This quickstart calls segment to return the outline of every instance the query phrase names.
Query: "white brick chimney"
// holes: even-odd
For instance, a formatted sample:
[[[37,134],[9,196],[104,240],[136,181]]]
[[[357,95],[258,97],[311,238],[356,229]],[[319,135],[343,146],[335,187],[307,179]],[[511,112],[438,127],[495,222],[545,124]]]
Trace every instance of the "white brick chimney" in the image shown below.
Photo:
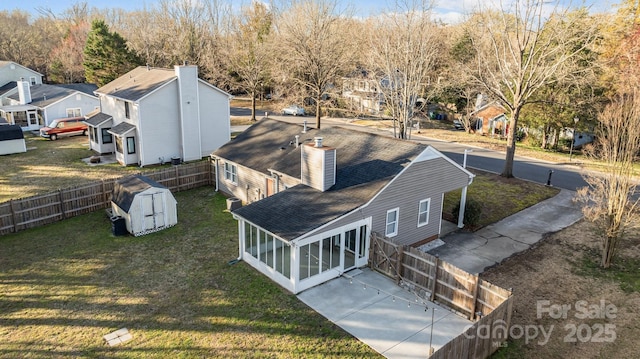
[[[301,183],[324,192],[334,185],[336,181],[336,149],[331,147],[324,146],[322,137],[314,137],[314,143],[308,143],[301,146]]]

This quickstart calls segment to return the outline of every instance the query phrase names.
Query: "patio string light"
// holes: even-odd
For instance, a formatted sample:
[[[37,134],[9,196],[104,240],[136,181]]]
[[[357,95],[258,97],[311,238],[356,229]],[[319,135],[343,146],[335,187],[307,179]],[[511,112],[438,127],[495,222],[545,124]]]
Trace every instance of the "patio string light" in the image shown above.
[[[354,281],[363,286],[363,290],[367,290],[367,287],[374,289],[379,296],[381,292],[382,293],[392,297],[392,301],[396,303],[396,298],[397,298],[407,304],[408,309],[414,301],[413,300],[404,298],[385,291],[384,290],[361,281],[353,277],[349,277],[349,283],[353,285]],[[415,293],[411,292],[416,296],[415,301],[420,307],[424,307],[426,313],[429,309],[436,310],[435,306],[429,307],[426,301],[416,295]]]

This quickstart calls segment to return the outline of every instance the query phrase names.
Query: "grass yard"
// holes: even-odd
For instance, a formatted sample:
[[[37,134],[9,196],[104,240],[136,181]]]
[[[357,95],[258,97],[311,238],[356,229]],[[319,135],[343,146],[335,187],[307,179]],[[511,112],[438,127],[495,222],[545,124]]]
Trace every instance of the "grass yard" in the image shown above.
[[[479,203],[482,209],[479,223],[471,228],[466,228],[474,230],[483,227],[549,198],[559,193],[559,189],[545,186],[535,183],[514,178],[505,178],[495,174],[473,169],[468,169],[476,175],[467,192],[467,201],[473,200]],[[445,194],[443,209],[445,219],[453,220],[452,211],[455,206],[460,203],[461,190],[457,190]]]
[[[0,171],[0,202],[46,193],[57,189],[71,187],[79,184],[107,178],[119,177],[129,173],[133,173],[157,170],[160,166],[144,168],[134,167],[124,167],[116,163],[96,166],[90,166],[81,160],[95,154],[89,149],[88,137],[84,136],[67,137],[54,141],[35,136],[30,133],[25,133],[27,152],[23,153],[1,156],[2,171]]]
[[[177,193],[179,223],[175,227],[141,237],[115,237],[111,235],[111,224],[103,210],[42,227],[0,237],[0,358],[65,358],[69,357],[108,358],[189,358],[218,357],[222,358],[379,357],[377,353],[316,313],[296,298],[244,263],[227,264],[238,256],[237,225],[225,208],[225,198],[215,193],[211,186]],[[116,347],[108,347],[101,337],[123,327],[127,327],[134,337],[131,341]]]

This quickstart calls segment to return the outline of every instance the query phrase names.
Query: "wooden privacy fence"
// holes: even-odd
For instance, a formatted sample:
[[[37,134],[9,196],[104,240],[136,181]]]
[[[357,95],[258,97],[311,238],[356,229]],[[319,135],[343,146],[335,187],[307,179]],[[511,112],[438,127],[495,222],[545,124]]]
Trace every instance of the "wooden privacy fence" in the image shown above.
[[[110,207],[111,193],[117,178],[113,178],[93,182],[40,195],[5,202],[0,204],[0,235],[40,226],[68,218]],[[173,192],[177,192],[212,184],[214,180],[214,167],[208,160],[187,164],[183,164],[160,170],[154,172],[144,173],[144,175],[168,188]]]
[[[412,247],[398,245],[376,233],[372,233],[371,240],[370,263],[372,268],[386,275],[395,279],[397,283],[410,290],[420,297],[443,305],[465,316],[470,320],[480,319],[473,326],[489,323],[500,323],[504,321],[507,328],[510,324],[512,295],[511,291],[492,284],[451,264],[445,262],[434,256]],[[478,336],[472,346],[466,339],[469,335],[462,335],[454,341],[463,347],[447,348],[445,352],[459,354],[462,349],[466,355],[436,356],[444,347],[439,350],[431,357],[444,358],[484,358],[499,348],[499,344],[505,341],[507,337]]]

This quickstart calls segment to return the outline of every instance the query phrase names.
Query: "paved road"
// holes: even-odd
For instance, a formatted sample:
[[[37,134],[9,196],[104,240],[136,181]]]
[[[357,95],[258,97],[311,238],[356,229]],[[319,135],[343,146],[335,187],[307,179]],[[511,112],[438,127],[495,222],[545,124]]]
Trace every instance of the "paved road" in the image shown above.
[[[516,155],[513,172],[516,177],[544,184],[548,182],[549,170],[552,170],[551,185],[557,187],[574,191],[579,188],[587,185],[580,173],[582,171],[579,167],[568,164],[554,163],[523,157]],[[412,140],[432,146],[458,163],[462,165],[464,149],[470,149],[474,151],[468,153],[467,166],[487,171],[499,173],[503,171],[505,154],[501,152],[434,139],[428,137],[428,130],[422,130],[421,134],[413,134]],[[325,118],[321,121],[323,126],[339,126],[386,135],[393,135],[389,130],[375,128],[353,124],[347,119]],[[315,118],[311,116],[299,117],[270,115],[268,117],[295,123],[301,123],[306,119],[310,127],[315,125]]]

